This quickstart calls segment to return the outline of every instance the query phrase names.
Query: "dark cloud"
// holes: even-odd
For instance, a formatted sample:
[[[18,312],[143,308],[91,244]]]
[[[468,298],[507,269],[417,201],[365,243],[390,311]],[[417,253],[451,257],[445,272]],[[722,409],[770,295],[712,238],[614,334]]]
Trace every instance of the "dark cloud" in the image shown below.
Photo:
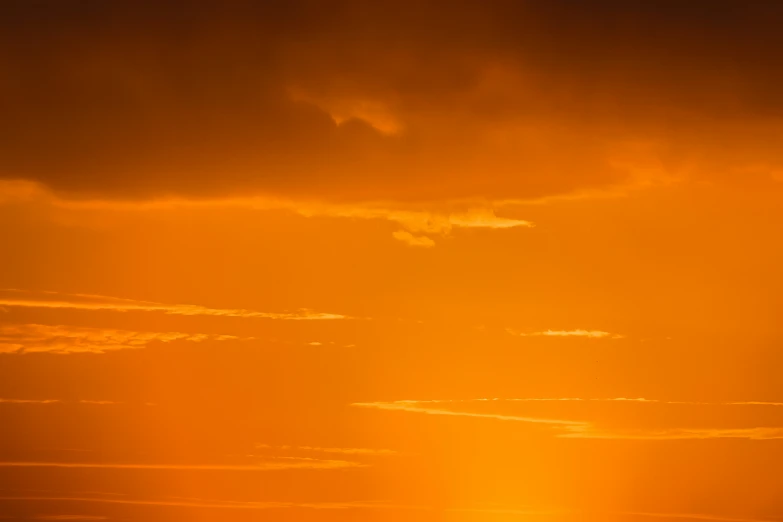
[[[472,198],[509,199],[538,197],[621,184],[640,177],[678,176],[765,180],[783,173],[783,100],[779,88],[783,67],[783,5],[777,2],[711,1],[423,1],[383,2],[293,0],[187,2],[29,0],[2,2],[0,24],[0,177],[37,180],[69,196],[129,199],[172,196],[210,197],[254,194],[345,201],[370,200],[406,201]]]

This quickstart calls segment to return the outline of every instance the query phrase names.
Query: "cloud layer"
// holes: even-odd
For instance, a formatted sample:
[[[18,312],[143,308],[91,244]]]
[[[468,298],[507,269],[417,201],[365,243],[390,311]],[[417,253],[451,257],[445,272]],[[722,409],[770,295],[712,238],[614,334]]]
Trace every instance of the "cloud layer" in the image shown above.
[[[39,181],[66,195],[99,198],[221,197],[252,193],[275,198],[339,202],[382,201],[410,204],[463,200],[518,200],[679,178],[765,183],[782,176],[780,84],[783,7],[779,3],[732,1],[635,3],[600,0],[577,4],[563,0],[429,3],[349,0],[270,2],[191,2],[186,9],[145,0],[107,2],[91,1],[72,3],[16,2],[0,21],[0,107],[6,123],[0,131],[0,177]]]

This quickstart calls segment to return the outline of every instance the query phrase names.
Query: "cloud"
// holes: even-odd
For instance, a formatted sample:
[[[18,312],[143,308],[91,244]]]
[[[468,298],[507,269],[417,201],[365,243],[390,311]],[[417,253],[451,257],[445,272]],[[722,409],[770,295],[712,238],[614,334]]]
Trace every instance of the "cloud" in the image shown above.
[[[33,516],[33,520],[109,520],[109,517],[105,517],[88,515],[38,515],[34,517]]]
[[[640,517],[665,518],[699,520],[721,522],[774,522],[778,519],[758,518],[744,518],[726,517],[718,515],[691,513],[662,513],[640,512],[626,512],[620,514],[622,515]]]
[[[503,514],[525,516],[560,516],[573,513],[565,510],[548,510],[516,508],[453,508],[446,511],[455,512],[483,513],[494,514]]]
[[[495,211],[490,208],[475,207],[462,211],[440,212],[393,209],[393,203],[387,203],[386,206],[328,205],[292,206],[294,211],[305,216],[328,216],[361,219],[383,219],[399,224],[404,229],[393,232],[392,237],[413,247],[435,247],[435,240],[421,234],[438,235],[448,235],[454,228],[508,229],[521,227],[526,228],[535,226],[529,221],[495,216]]]
[[[347,448],[325,447],[301,446],[273,446],[265,444],[257,444],[255,448],[264,449],[270,449],[286,451],[301,451],[321,453],[329,453],[351,455],[385,456],[398,455],[399,453],[393,450],[383,449],[361,448]]]
[[[404,400],[387,403],[356,403],[356,405],[363,404],[434,404],[500,402],[620,402],[643,403],[673,405],[714,406],[783,406],[783,402],[753,401],[718,402],[694,401],[678,401],[642,398],[631,398],[621,397],[599,398],[557,397],[530,397],[526,398],[485,398],[463,399]]]
[[[71,402],[79,404],[96,405],[113,405],[124,404],[120,402],[104,400],[86,400],[68,401],[57,399],[10,399],[0,398],[0,404],[39,404],[43,405],[58,404],[63,404]]]
[[[426,248],[435,246],[435,242],[431,239],[425,236],[416,236],[406,231],[401,230],[395,232],[392,234],[394,238],[410,246],[417,247],[424,247]]]
[[[180,498],[172,497],[161,499],[144,499],[62,496],[0,496],[0,500],[76,502],[114,504],[173,507],[250,510],[285,509],[315,509],[338,510],[361,509],[416,509],[416,507],[391,504],[385,502],[375,501],[331,502],[287,502],[265,501],[258,502],[250,501],[237,501],[191,498]]]
[[[521,336],[533,336],[556,337],[581,337],[598,339],[603,338],[619,339],[625,337],[619,334],[614,334],[606,331],[577,329],[573,330],[549,330],[537,332],[527,333],[520,332],[512,329],[507,329],[507,332],[512,335]]]
[[[382,206],[336,205],[315,204],[305,205],[300,205],[294,209],[304,216],[322,215],[337,217],[368,219],[381,219],[390,221],[401,225],[405,230],[416,233],[439,234],[448,234],[455,228],[507,229],[520,227],[527,228],[535,226],[531,222],[517,219],[498,217],[493,209],[477,207],[461,211],[440,212],[393,209]]]
[[[0,398],[0,403],[15,404],[54,404],[61,403],[62,401],[54,399],[37,400],[27,399],[8,399]]]
[[[716,403],[617,398],[599,399],[562,398],[524,399],[468,399],[446,400],[402,400],[391,402],[353,403],[353,407],[370,408],[391,411],[401,411],[448,416],[479,418],[528,423],[535,425],[548,425],[556,430],[555,436],[559,438],[576,439],[652,440],[695,440],[718,439],[774,440],[783,439],[783,427],[717,428],[621,429],[600,427],[591,422],[466,411],[448,409],[448,405],[490,402],[517,402],[540,401],[550,402],[565,401],[592,401],[673,404],[701,406],[705,405],[722,406],[781,406],[779,402],[734,402]]]
[[[783,106],[779,53],[783,7],[774,2],[670,3],[662,6],[616,0],[599,0],[575,6],[567,0],[540,2],[448,2],[401,9],[396,1],[294,0],[287,2],[196,2],[184,9],[147,1],[89,2],[83,5],[22,3],[0,20],[0,69],[7,80],[0,84],[0,107],[6,123],[0,131],[0,176],[38,181],[69,197],[107,199],[216,198],[249,194],[300,201],[375,202],[433,205],[459,200],[522,200],[680,178],[747,183],[771,181],[783,168],[779,113]]]
[[[317,312],[305,309],[294,312],[264,312],[242,309],[218,309],[186,304],[166,304],[98,295],[60,293],[56,292],[34,292],[11,289],[0,290],[0,305],[11,307],[44,308],[56,308],[86,310],[106,310],[123,312],[132,311],[159,312],[172,315],[195,316],[209,316],[255,318],[286,320],[324,320],[347,319],[344,315]]]
[[[728,402],[683,401],[676,401],[652,399],[640,398],[626,398],[622,397],[610,398],[589,398],[560,397],[556,398],[484,398],[457,400],[439,400],[417,401],[423,403],[473,402],[499,401],[502,402],[632,402],[674,405],[715,406],[783,406],[781,402],[750,401]]]
[[[604,513],[584,512],[580,515],[594,517],[597,515],[607,516],[667,518],[711,521],[720,522],[775,522],[775,519],[755,518],[744,518],[726,517],[718,515],[694,513],[674,513],[634,512]],[[519,515],[542,516],[555,516],[574,515],[579,512],[568,510],[544,510],[513,508],[456,508],[448,511]]]
[[[9,181],[0,179],[0,202],[33,203],[54,209],[75,212],[103,211],[122,212],[142,212],[169,209],[226,209],[237,208],[259,210],[286,210],[307,218],[320,217],[388,221],[404,228],[394,233],[392,237],[415,246],[434,246],[434,241],[423,234],[444,236],[459,228],[498,230],[517,228],[529,228],[535,226],[530,221],[498,216],[488,203],[481,205],[471,201],[454,202],[444,207],[438,203],[422,205],[431,208],[427,210],[416,210],[401,208],[401,204],[396,202],[383,202],[371,204],[348,204],[265,198],[255,196],[212,199],[185,199],[181,197],[171,197],[147,201],[70,200],[59,197],[40,184],[27,181]],[[71,219],[78,214],[69,214]],[[90,220],[89,214],[84,219]]]
[[[395,411],[403,411],[423,413],[432,415],[459,416],[484,418],[508,421],[524,422],[535,424],[569,426],[567,425],[580,426],[586,423],[577,421],[532,417],[503,415],[501,414],[455,411],[427,406],[421,406],[421,404],[428,404],[430,401],[420,401],[403,400],[391,402],[353,403],[352,406],[356,407]]]
[[[244,339],[233,335],[194,334],[175,332],[145,332],[99,328],[80,327],[59,325],[24,324],[20,325],[0,325],[0,353],[21,353],[46,352],[63,354],[84,352],[99,353],[118,350],[143,348],[154,342],[167,342],[179,341],[202,342],[208,340],[219,341]]]
[[[154,463],[101,463],[67,462],[16,462],[12,461],[0,462],[0,467],[15,468],[68,468],[101,469],[136,470],[172,470],[215,471],[270,471],[304,469],[323,470],[357,468],[366,467],[365,464],[350,461],[287,457],[278,457],[248,465],[236,464],[176,464]]]
[[[568,433],[559,434],[558,437],[565,438],[636,440],[689,440],[722,439],[773,440],[783,439],[783,427],[763,427],[720,429],[709,428],[705,429],[690,429],[680,428],[661,430],[604,430],[593,427],[577,428]]]

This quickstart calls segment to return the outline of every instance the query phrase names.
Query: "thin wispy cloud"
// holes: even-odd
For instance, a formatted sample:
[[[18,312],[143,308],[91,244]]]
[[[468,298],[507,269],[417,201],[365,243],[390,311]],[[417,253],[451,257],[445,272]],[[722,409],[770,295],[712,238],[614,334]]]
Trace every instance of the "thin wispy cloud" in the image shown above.
[[[142,499],[120,498],[111,498],[84,496],[0,496],[0,500],[30,501],[77,502],[107,504],[138,505],[149,506],[224,509],[251,510],[288,509],[340,510],[361,509],[419,509],[415,506],[398,505],[380,501],[317,502],[237,501],[191,498]]]
[[[779,519],[759,518],[745,518],[727,517],[718,515],[691,513],[662,513],[640,512],[625,512],[620,515],[637,517],[658,518],[683,519],[698,520],[720,522],[779,522]]]
[[[429,403],[426,401],[415,401],[401,400],[403,401],[385,402],[359,403],[353,403],[352,406],[363,408],[369,408],[394,411],[404,411],[422,413],[432,415],[471,417],[483,418],[507,421],[526,422],[526,423],[550,425],[567,425],[580,426],[585,423],[578,421],[510,415],[487,413],[456,411],[440,408],[436,408],[424,405]]]
[[[345,315],[318,312],[307,309],[302,309],[292,312],[263,312],[254,310],[213,308],[188,304],[168,304],[98,295],[51,292],[34,292],[12,289],[0,290],[0,306],[13,307],[70,309],[83,310],[106,310],[122,312],[138,311],[149,312],[158,312],[171,315],[192,316],[207,316],[257,318],[283,320],[325,320],[348,319]]]
[[[505,330],[510,334],[515,336],[554,337],[575,337],[599,339],[619,339],[625,337],[622,335],[599,330],[573,329],[575,330],[549,330],[527,333],[509,329]]]
[[[690,440],[723,439],[772,440],[783,439],[783,427],[713,428],[683,428],[675,427],[667,429],[606,429],[588,421],[568,420],[448,409],[447,405],[493,402],[564,402],[573,401],[588,402],[592,401],[671,404],[701,406],[779,406],[783,404],[775,402],[729,402],[717,403],[674,401],[660,401],[647,399],[611,398],[604,399],[550,398],[492,399],[480,398],[479,399],[433,400],[404,400],[389,402],[353,403],[353,407],[368,408],[391,411],[401,411],[446,416],[489,419],[543,425],[549,425],[556,430],[555,436],[559,438],[578,439],[652,440]]]
[[[349,455],[370,455],[374,456],[393,455],[398,455],[399,452],[387,449],[359,448],[320,447],[308,446],[292,446],[286,445],[280,446],[276,446],[265,444],[257,444],[255,448],[262,449],[266,449],[280,451],[298,451],[322,453],[342,454]]]
[[[568,433],[558,434],[559,438],[599,439],[632,440],[690,440],[723,439],[774,440],[783,439],[783,427],[763,427],[718,429],[714,428],[696,429],[679,428],[662,430],[604,430],[591,426],[584,428],[577,428]]]
[[[721,402],[691,401],[679,401],[639,398],[627,398],[623,397],[605,398],[578,398],[574,397],[554,398],[487,398],[443,400],[401,401],[397,402],[438,403],[458,403],[481,402],[493,401],[498,402],[632,402],[656,404],[681,405],[706,406],[783,406],[783,402],[749,401]]]
[[[515,508],[453,508],[446,510],[452,512],[483,513],[490,514],[516,515],[521,516],[560,516],[572,513],[564,510],[550,510]]]
[[[11,325],[0,325],[0,353],[20,353],[47,352],[64,354],[84,352],[101,353],[118,350],[143,348],[154,342],[191,341],[189,342],[222,341],[248,339],[230,335],[221,335],[197,333],[167,332],[144,332],[125,330],[54,325],[31,324]]]
[[[545,510],[535,509],[492,507],[494,508],[453,508],[446,511],[463,512],[528,516],[570,516],[579,515],[592,518],[600,516],[643,518],[682,519],[721,522],[779,522],[779,519],[759,518],[740,518],[709,514],[695,513],[637,512],[620,512],[616,513],[590,512],[582,512],[571,510]]]
[[[37,404],[41,405],[60,404],[72,403],[73,404],[102,405],[113,405],[122,404],[124,403],[104,400],[86,400],[68,401],[57,399],[14,399],[0,398],[0,404]]]
[[[32,520],[109,520],[109,517],[105,517],[88,515],[37,515],[32,518]]]
[[[46,399],[42,400],[30,399],[10,399],[0,398],[0,404],[4,403],[9,404],[52,404],[61,403],[62,401],[54,399]]]
[[[18,462],[12,461],[0,462],[0,468],[68,468],[91,469],[138,470],[229,471],[266,471],[306,469],[319,470],[327,470],[357,468],[366,467],[366,464],[350,461],[287,457],[285,458],[272,458],[252,464],[180,464],[158,463],[105,463],[83,462]]]

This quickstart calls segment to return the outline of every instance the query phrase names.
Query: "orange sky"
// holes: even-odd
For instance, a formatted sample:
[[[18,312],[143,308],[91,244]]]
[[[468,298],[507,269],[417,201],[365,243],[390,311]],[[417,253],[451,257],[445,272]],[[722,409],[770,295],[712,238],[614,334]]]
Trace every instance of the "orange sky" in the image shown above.
[[[11,0],[0,4],[0,472],[0,520],[395,522],[642,522],[646,520],[768,522],[783,518],[783,388],[780,383],[783,293],[783,95],[783,3],[718,0],[374,1],[343,0],[113,1]]]

